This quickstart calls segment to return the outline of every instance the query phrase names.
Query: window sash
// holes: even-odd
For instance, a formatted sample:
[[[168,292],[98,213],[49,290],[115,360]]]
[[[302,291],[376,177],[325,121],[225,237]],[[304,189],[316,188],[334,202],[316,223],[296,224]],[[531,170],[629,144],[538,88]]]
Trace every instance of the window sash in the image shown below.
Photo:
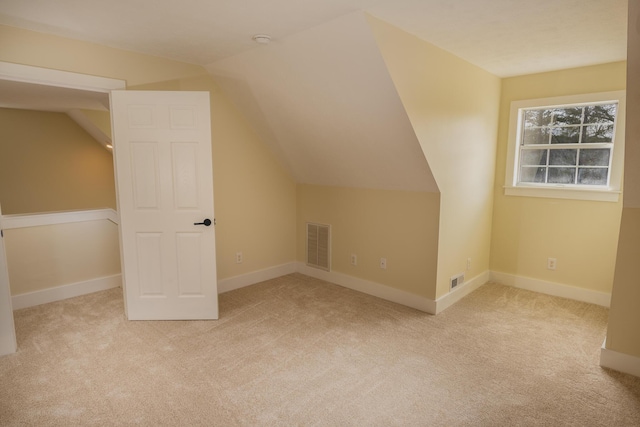
[[[613,158],[613,143],[590,144],[586,148],[584,145],[576,147],[576,144],[535,144],[522,146],[518,158],[517,180],[519,185],[532,186],[575,186],[580,188],[587,187],[608,187],[611,179],[611,169]],[[606,164],[581,164],[582,159],[581,155],[583,151],[593,151],[596,150],[607,150],[608,152]],[[571,163],[565,163],[553,164],[551,152],[556,150],[575,151],[575,160]],[[598,170],[606,170],[606,180],[601,183],[585,183],[580,181],[588,181],[587,177],[582,175],[588,174],[588,171]],[[527,164],[523,161],[524,153],[528,151],[530,152],[537,151],[544,152],[544,162]],[[550,175],[554,175],[560,173],[560,169],[573,169],[573,175],[572,182],[556,182],[559,180],[552,178],[550,183]],[[534,169],[537,169],[535,179],[537,180],[528,180],[523,176],[528,170],[529,176]],[[543,168],[544,172],[544,179],[540,181],[540,173]],[[599,172],[596,177],[601,181],[603,177]],[[555,169],[557,172],[550,172]]]
[[[626,107],[626,94],[624,90],[606,92],[578,94],[544,98],[515,100],[510,103],[504,189],[504,195],[509,196],[583,200],[610,202],[619,202],[621,194],[625,138],[624,134]],[[574,149],[588,147],[595,149],[608,149],[610,163],[608,174],[608,185],[576,185],[546,184],[519,182],[521,152],[528,149]],[[536,117],[536,113],[529,113],[526,123],[522,116],[522,110],[543,110],[556,109],[560,106],[573,107],[586,107],[606,104],[616,104],[615,124],[604,131],[600,128],[587,128],[585,133],[591,142],[576,143],[572,138],[554,142],[571,142],[569,146],[558,144],[549,144],[547,140],[535,138],[528,142],[545,142],[545,144],[534,147],[523,148],[521,139],[524,126],[539,125],[550,125],[554,122],[543,113]],[[582,122],[607,122],[611,126],[611,114],[602,114],[613,110],[607,109],[602,112],[589,107],[586,119],[580,119],[581,124],[592,124]],[[577,123],[579,120],[564,117],[554,123]],[[593,155],[589,159],[600,158],[595,164],[602,164],[606,155]],[[601,143],[612,144],[615,140],[615,147],[602,146]],[[567,111],[567,116],[578,116],[575,112]],[[571,132],[564,129],[565,135]]]
[[[619,111],[618,102],[604,102],[567,105],[558,105],[539,108],[522,108],[518,112],[519,129],[516,159],[516,185],[535,186],[565,186],[607,188],[610,184],[615,128]],[[592,123],[586,119],[586,112],[589,107],[599,105],[614,105],[615,113],[612,121]],[[588,142],[588,127],[601,126],[605,128],[604,133],[605,142]],[[575,115],[573,122],[566,123],[557,120],[557,111],[580,109],[579,115]],[[583,163],[582,153],[586,150],[599,150],[601,159],[607,158],[606,164],[589,164],[599,161],[597,152]],[[540,162],[525,163],[526,152],[541,152],[528,157],[534,160],[539,154]],[[545,112],[544,116],[532,117],[531,112]],[[563,150],[564,153],[554,157],[552,153],[556,150]],[[606,178],[603,173],[596,170],[606,170]],[[606,142],[608,132],[611,140]],[[542,124],[531,124],[531,120]],[[603,157],[602,151],[609,152]],[[552,162],[552,158],[558,163]]]

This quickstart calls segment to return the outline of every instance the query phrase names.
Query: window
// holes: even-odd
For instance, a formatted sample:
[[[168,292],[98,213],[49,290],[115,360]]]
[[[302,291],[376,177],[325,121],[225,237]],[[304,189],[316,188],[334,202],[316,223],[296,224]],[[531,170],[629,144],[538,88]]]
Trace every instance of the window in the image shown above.
[[[505,191],[507,195],[618,201],[622,172],[624,137],[624,92],[616,92],[513,102],[511,108],[510,133]]]

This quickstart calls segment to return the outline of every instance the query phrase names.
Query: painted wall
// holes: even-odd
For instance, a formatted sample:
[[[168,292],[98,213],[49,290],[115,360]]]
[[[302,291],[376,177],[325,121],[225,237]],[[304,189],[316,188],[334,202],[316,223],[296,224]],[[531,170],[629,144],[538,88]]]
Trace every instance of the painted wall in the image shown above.
[[[81,112],[103,133],[110,139],[112,138],[111,129],[111,119],[109,111],[103,111],[82,109]]]
[[[297,191],[297,212],[298,260],[306,263],[306,222],[312,222],[331,225],[332,252],[331,257],[332,270],[351,276],[371,281],[433,299],[432,290],[436,279],[439,206],[439,197],[438,193],[361,189],[307,185],[299,184]],[[387,258],[387,270],[381,269],[379,265],[380,258]],[[351,265],[351,254],[357,254],[357,266]]]
[[[223,94],[217,84],[208,76],[197,77],[130,87],[135,90],[202,90],[211,92],[212,151],[214,178],[214,206],[217,223],[216,234],[218,278],[226,278],[295,261],[296,188],[295,182],[275,158],[267,146],[262,143],[249,124]],[[243,264],[236,264],[236,252],[243,252]]]
[[[629,0],[629,9],[627,75],[627,112],[626,131],[624,208],[623,209],[618,247],[606,345],[608,349],[640,358],[640,335],[637,328],[640,323],[640,286],[637,268],[640,257],[640,174],[637,167],[640,162],[640,123],[637,119],[640,114],[640,0]]]
[[[489,266],[490,233],[492,216],[495,155],[500,87],[500,79],[436,47],[373,17],[368,17],[389,71],[441,192],[440,202],[437,280],[428,292],[430,298],[435,299],[449,292],[450,277],[464,272],[467,280],[487,271]],[[466,271],[467,258],[471,258],[471,268]]]
[[[354,12],[283,38],[277,41],[210,64],[207,68],[240,111],[249,119],[265,142],[279,158],[297,182],[322,186],[434,192],[438,189],[390,76],[364,12]]]
[[[10,282],[11,294],[17,295],[108,276],[119,274],[120,268],[118,227],[109,221],[102,220],[5,230],[5,241]]]
[[[491,252],[491,270],[536,279],[607,293],[611,292],[622,203],[510,196],[504,196],[506,159],[507,153],[510,105],[511,101],[620,90],[625,90],[625,62],[614,63],[503,79],[500,112],[498,143],[496,159],[495,197]],[[557,270],[547,270],[548,257],[557,258]]]
[[[92,43],[65,38],[8,26],[0,25],[0,60],[19,64],[35,66],[111,78],[126,80],[128,85],[135,85],[201,75],[203,71],[202,67],[158,57],[117,49]]]
[[[0,108],[0,202],[4,214],[16,214],[93,209],[109,207],[115,209],[116,205],[112,154],[106,150],[64,113],[34,111]]]
[[[228,101],[202,67],[68,39],[4,26],[0,26],[0,60],[4,61],[126,80],[129,85],[142,89],[207,90],[211,93],[213,163],[214,169],[214,200],[218,223],[217,228],[218,278],[223,279],[289,262],[295,261],[295,183],[279,165],[246,121]],[[243,251],[245,260],[243,264],[235,264],[236,251]]]

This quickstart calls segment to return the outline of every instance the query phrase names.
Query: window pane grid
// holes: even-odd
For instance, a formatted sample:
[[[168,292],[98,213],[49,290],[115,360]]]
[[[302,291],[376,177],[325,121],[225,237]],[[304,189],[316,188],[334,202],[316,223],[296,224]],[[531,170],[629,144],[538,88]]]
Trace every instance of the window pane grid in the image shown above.
[[[613,132],[617,103],[612,103],[576,106],[530,109],[522,110],[523,125],[520,137],[520,152],[518,182],[523,183],[557,185],[589,185],[604,186],[608,185],[613,145]]]
[[[544,149],[525,149],[521,150],[519,181],[527,183],[546,184],[593,185],[607,185],[608,183],[611,155],[610,149],[596,149],[586,148],[567,150],[568,149],[559,150],[554,148]],[[563,151],[562,155],[555,159],[553,154]]]

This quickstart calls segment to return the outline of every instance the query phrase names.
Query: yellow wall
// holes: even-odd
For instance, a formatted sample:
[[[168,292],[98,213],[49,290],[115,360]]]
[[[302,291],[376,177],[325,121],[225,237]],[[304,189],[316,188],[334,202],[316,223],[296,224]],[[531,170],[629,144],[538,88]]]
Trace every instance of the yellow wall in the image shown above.
[[[432,299],[432,291],[436,276],[439,204],[439,195],[434,193],[330,187],[299,184],[297,194],[298,230],[298,261],[306,262],[306,223],[311,222],[331,225],[332,252],[331,257],[332,271],[382,284]],[[382,270],[379,265],[380,258],[387,258],[387,270]],[[357,266],[351,265],[350,254],[357,254]]]
[[[81,111],[84,116],[90,120],[100,131],[110,139],[112,138],[111,129],[111,119],[109,111],[103,111],[82,109]]]
[[[130,88],[162,90],[208,90],[211,94],[213,153],[219,279],[228,278],[304,258],[304,222],[309,221],[329,223],[334,227],[333,267],[337,271],[435,299],[447,293],[450,277],[464,271],[468,280],[490,269],[604,291],[610,290],[620,208],[620,204],[504,197],[503,192],[509,103],[513,100],[624,89],[624,63],[505,79],[501,85],[498,78],[396,28],[370,17],[369,21],[391,75],[439,187],[440,194],[416,193],[296,185],[202,67],[9,27],[0,26],[0,60],[126,80]],[[545,267],[548,255],[558,259],[558,268],[551,277]],[[382,272],[378,265],[380,256],[388,258],[388,269]],[[556,228],[543,226],[540,219],[556,219]],[[235,252],[243,251],[245,263],[235,264]],[[350,253],[358,254],[358,267],[349,265]],[[594,233],[582,233],[586,225],[599,224]],[[467,258],[471,258],[471,269],[465,272]]]
[[[276,159],[271,151],[261,140],[250,125],[225,96],[215,82],[208,76],[200,79],[192,79],[184,82],[180,90],[193,90],[206,86],[211,93],[212,127],[215,207],[218,224],[216,228],[217,238],[218,274],[222,279],[295,261],[296,255],[296,185],[293,179]],[[243,251],[244,264],[235,264],[235,254]]]
[[[223,94],[217,84],[208,76],[196,77],[131,87],[135,90],[203,90],[211,92],[212,154],[213,158],[215,215],[217,221],[216,234],[218,278],[226,278],[295,261],[296,186],[292,178],[279,164],[269,149],[260,139],[243,117]],[[236,252],[243,252],[243,264],[236,264]]]
[[[500,79],[434,46],[370,16],[369,20],[394,83],[413,126],[440,190],[440,225],[439,229],[437,286],[432,287],[429,297],[434,299],[448,293],[450,277],[464,272],[467,280],[487,271],[489,267],[490,234],[492,213],[495,152],[500,88]],[[466,272],[467,258],[471,258],[471,269]]]
[[[524,197],[504,195],[506,157],[507,153],[510,105],[511,101],[620,90],[625,89],[625,62],[614,63],[503,79],[498,140],[491,253],[491,270],[526,277],[609,293],[611,291],[622,203]],[[547,270],[547,261],[549,257],[557,259],[557,270]]]
[[[115,209],[116,204],[112,155],[74,122],[70,117],[63,113],[45,112],[0,108],[0,203],[4,214],[30,213],[90,209],[110,207]]]
[[[104,77],[126,80],[128,85],[136,85],[179,78],[196,76],[203,73],[203,68],[199,66],[148,55],[122,50],[87,42],[49,35],[18,28],[0,25],[0,60],[13,63],[48,68]]]
[[[120,270],[118,227],[108,220],[64,224],[5,230],[5,241],[10,282],[11,294],[16,295],[118,274]]]
[[[218,272],[219,280],[281,264],[295,261],[295,184],[289,175],[283,170],[246,121],[225,97],[202,67],[68,39],[0,25],[0,61],[3,61],[126,80],[130,87],[175,90],[209,90],[211,94],[213,164],[214,168],[214,199],[217,221],[216,233]],[[235,264],[236,251],[243,251],[245,260],[243,264]]]
[[[640,286],[638,278],[638,262],[640,258],[640,208],[623,208],[615,271],[615,275],[609,319],[606,343],[608,349],[640,358],[640,335],[639,331],[640,319]]]
[[[638,327],[640,323],[640,287],[638,271],[638,262],[640,258],[640,175],[638,165],[640,161],[640,123],[637,119],[640,114],[640,0],[630,0],[629,5],[627,89],[627,110],[626,131],[624,208],[622,215],[611,305],[606,345],[608,349],[640,358],[640,335]]]

